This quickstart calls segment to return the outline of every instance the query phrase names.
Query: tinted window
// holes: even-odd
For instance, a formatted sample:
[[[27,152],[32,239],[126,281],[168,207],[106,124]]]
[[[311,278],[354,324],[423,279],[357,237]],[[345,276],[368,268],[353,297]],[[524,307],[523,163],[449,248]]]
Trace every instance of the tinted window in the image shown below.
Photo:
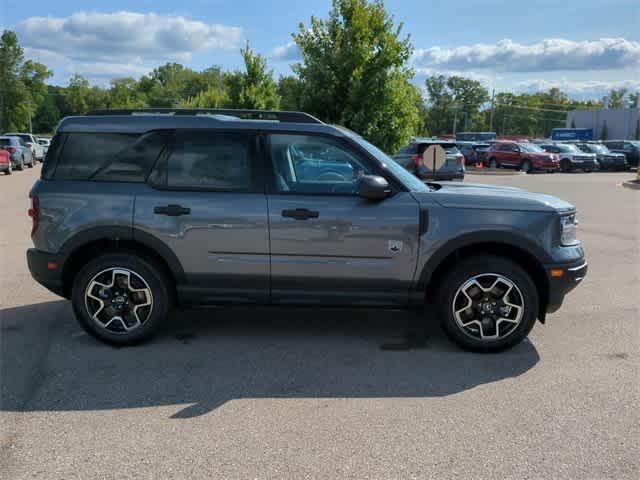
[[[61,180],[86,180],[140,182],[145,180],[147,174],[163,147],[163,138],[161,134],[153,132],[141,136],[125,134],[83,133],[74,133],[68,134],[61,154],[58,159],[54,178]]]
[[[116,155],[132,145],[138,137],[134,135],[83,133],[70,133],[67,137],[63,150],[58,160],[58,164],[54,175],[56,179],[65,180],[87,180],[103,166],[113,159]]]
[[[179,188],[190,188],[223,191],[249,191],[251,187],[251,144],[249,135],[237,133],[184,132],[178,132],[172,150],[167,162],[167,186]]]
[[[11,144],[11,143],[10,139],[4,139],[0,138],[0,145],[3,146],[10,146]]]
[[[372,173],[371,169],[355,154],[334,140],[321,137],[302,135],[272,135],[270,138],[272,162],[276,181],[276,191],[283,192],[314,194],[356,194],[358,179],[363,175]]]
[[[151,132],[140,137],[128,148],[117,154],[90,177],[97,181],[143,182],[165,145],[165,140],[166,134],[162,132]]]

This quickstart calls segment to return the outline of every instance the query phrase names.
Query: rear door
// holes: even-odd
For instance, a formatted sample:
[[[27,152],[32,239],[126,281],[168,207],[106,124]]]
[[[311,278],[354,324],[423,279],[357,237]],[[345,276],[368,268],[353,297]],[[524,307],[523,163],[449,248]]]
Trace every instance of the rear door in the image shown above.
[[[398,191],[391,197],[379,202],[367,201],[356,194],[359,176],[377,173],[375,165],[363,152],[356,151],[348,144],[326,136],[286,134],[273,134],[268,137],[268,149],[273,175],[273,184],[268,195],[271,255],[271,297],[273,302],[346,304],[406,304],[416,264],[420,218],[418,204],[410,193]],[[313,166],[302,170],[300,165]]]
[[[149,234],[165,244],[177,257],[185,272],[185,283],[178,286],[179,294],[190,302],[217,303],[228,301],[267,301],[269,289],[269,258],[267,200],[257,170],[256,135],[245,132],[224,132],[213,130],[201,131],[177,131],[149,179],[150,187],[136,198],[134,224],[135,230]]]

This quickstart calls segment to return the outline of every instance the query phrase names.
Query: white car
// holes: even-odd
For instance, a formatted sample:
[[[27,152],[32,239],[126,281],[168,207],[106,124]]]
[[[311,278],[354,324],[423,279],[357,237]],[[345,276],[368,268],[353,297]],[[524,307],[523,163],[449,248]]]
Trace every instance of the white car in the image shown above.
[[[51,142],[51,140],[50,138],[42,137],[38,137],[37,142],[38,140],[38,144],[39,144],[43,147],[44,151],[44,155],[46,155],[47,152]]]
[[[37,138],[33,134],[27,133],[5,133],[4,136],[13,136],[21,138],[31,149],[34,157],[37,161],[44,161],[45,151],[44,147],[38,143]]]

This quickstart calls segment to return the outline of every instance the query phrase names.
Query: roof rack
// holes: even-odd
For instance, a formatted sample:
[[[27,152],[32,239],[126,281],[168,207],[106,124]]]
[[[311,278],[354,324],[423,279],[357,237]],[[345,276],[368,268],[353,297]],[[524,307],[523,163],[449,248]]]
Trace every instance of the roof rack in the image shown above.
[[[99,110],[91,111],[85,115],[90,116],[129,115],[165,115],[184,116],[207,115],[219,115],[235,117],[247,120],[260,120],[299,123],[313,123],[322,124],[323,122],[309,114],[302,112],[286,111],[264,110],[240,109],[210,109],[206,108],[198,109],[165,108],[143,108],[141,109],[125,109]]]

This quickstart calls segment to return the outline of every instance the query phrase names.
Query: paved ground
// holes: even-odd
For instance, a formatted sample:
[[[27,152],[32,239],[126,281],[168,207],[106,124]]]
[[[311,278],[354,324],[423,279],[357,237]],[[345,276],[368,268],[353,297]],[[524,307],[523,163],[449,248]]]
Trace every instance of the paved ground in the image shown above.
[[[0,178],[0,314],[1,334],[0,477],[8,479],[332,478],[513,478],[638,479],[640,474],[639,310],[640,286],[640,193],[617,186],[631,174],[569,174],[492,177],[468,176],[468,180],[514,185],[555,194],[574,202],[580,210],[580,234],[589,257],[590,273],[584,284],[568,297],[564,308],[534,329],[529,342],[501,355],[475,355],[458,351],[434,328],[425,348],[389,352],[380,345],[401,340],[417,317],[398,312],[315,313],[303,310],[279,312],[261,309],[224,309],[176,314],[171,326],[152,344],[120,350],[102,345],[83,334],[72,317],[69,305],[32,282],[23,255],[28,245],[27,191],[37,175],[37,169]]]

